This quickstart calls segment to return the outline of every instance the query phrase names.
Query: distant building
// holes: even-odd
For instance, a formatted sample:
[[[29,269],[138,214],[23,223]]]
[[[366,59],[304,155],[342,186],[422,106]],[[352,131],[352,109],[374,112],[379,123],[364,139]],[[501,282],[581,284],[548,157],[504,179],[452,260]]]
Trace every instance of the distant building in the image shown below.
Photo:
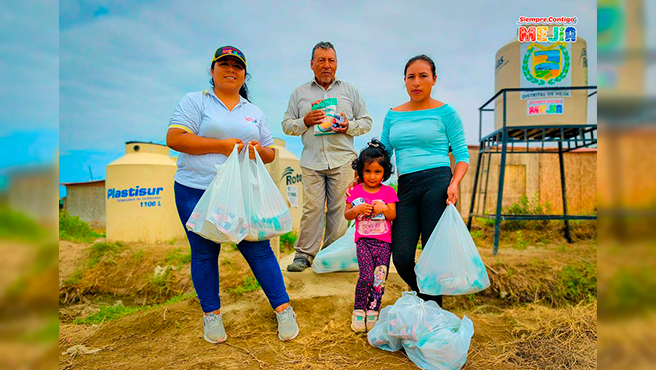
[[[91,227],[104,229],[106,225],[105,184],[105,180],[71,183],[62,183],[66,188],[67,195],[64,201],[64,209],[72,216],[77,216],[82,220],[88,223]]]

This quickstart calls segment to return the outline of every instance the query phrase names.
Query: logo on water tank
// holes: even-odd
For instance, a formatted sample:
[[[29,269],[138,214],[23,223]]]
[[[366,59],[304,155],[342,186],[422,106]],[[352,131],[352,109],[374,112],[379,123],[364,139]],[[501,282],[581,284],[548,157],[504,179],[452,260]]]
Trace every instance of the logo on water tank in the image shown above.
[[[528,46],[522,61],[522,71],[526,79],[530,82],[539,86],[547,84],[553,85],[561,81],[567,77],[571,64],[571,59],[565,43],[555,43],[549,46],[545,46],[535,43]]]
[[[158,196],[165,189],[162,187],[141,187],[137,186],[132,188],[126,189],[118,189],[112,188],[107,190],[107,198],[125,198],[147,196]]]
[[[550,44],[533,43],[520,45],[520,56],[519,61],[521,66],[520,79],[520,88],[548,87],[568,87],[572,86],[572,72],[571,70],[572,48],[571,44],[557,42]],[[544,91],[521,91],[519,95],[521,100],[540,98],[548,98],[571,97],[571,90],[562,90],[548,91]]]
[[[283,172],[281,179],[281,180],[286,176],[291,175],[293,173],[293,169],[291,167],[287,167]]]
[[[557,42],[572,43],[577,41],[577,30],[575,26],[579,20],[576,16],[570,17],[566,16],[558,17],[530,17],[520,16],[517,23],[519,25],[518,30],[518,42],[537,42],[541,43],[552,42]],[[553,25],[550,31],[549,25]]]
[[[544,17],[530,17],[520,16],[518,22],[518,40],[522,45],[520,53],[521,72],[523,78],[520,82],[520,87],[549,86],[571,86],[570,68],[571,64],[571,44],[577,42],[577,31],[575,26],[579,20],[576,16]],[[522,96],[521,99],[532,97],[546,97],[541,93],[536,96]]]
[[[564,110],[564,99],[561,98],[557,99],[536,99],[527,101],[527,116],[548,115],[563,114]]]
[[[163,193],[164,191],[164,187],[143,187],[137,186],[124,189],[119,189],[113,188],[107,189],[107,199],[116,199],[117,202],[132,202],[136,203],[138,201],[141,208],[150,207],[160,207]]]
[[[508,64],[508,60],[503,58],[505,57],[503,56],[502,56],[496,61],[495,66],[495,73],[499,71],[501,68],[507,64]]]
[[[302,182],[302,175],[300,174],[294,175],[294,168],[287,166],[283,172],[280,180],[286,179],[286,185],[291,185]]]

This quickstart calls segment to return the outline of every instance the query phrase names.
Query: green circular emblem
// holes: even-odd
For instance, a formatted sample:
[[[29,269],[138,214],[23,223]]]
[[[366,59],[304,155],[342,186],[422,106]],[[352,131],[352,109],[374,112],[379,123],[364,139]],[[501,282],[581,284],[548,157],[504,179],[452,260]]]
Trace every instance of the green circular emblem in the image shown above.
[[[524,57],[522,63],[522,71],[526,79],[530,82],[538,85],[539,86],[546,84],[552,85],[561,81],[566,77],[570,69],[571,61],[569,54],[566,47],[562,45],[559,45],[559,49],[562,51],[564,61],[562,70],[560,74],[555,78],[550,79],[545,81],[541,79],[536,78],[531,72],[529,68],[529,62],[531,57],[533,53],[534,48],[531,46],[527,48],[527,52]]]

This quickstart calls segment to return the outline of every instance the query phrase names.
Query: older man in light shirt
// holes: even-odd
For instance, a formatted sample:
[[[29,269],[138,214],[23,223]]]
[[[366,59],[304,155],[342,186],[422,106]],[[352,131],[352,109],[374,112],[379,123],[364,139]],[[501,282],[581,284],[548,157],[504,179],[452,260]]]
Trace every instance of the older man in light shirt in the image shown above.
[[[315,75],[311,81],[300,86],[292,93],[282,124],[283,131],[289,135],[298,135],[302,136],[303,148],[301,158],[302,180],[305,197],[299,237],[295,246],[296,252],[293,263],[286,267],[288,271],[303,271],[311,265],[312,261],[321,248],[321,243],[325,221],[324,248],[345,234],[347,223],[344,217],[346,188],[355,176],[351,164],[357,156],[353,143],[353,137],[367,133],[371,128],[372,120],[357,89],[345,82],[335,78],[337,63],[336,51],[330,42],[320,42],[312,49],[311,68]],[[322,110],[311,110],[313,101],[336,98],[337,102],[336,114],[341,115],[344,120],[339,127],[333,128],[334,134],[325,134],[312,127],[323,122],[325,114]]]

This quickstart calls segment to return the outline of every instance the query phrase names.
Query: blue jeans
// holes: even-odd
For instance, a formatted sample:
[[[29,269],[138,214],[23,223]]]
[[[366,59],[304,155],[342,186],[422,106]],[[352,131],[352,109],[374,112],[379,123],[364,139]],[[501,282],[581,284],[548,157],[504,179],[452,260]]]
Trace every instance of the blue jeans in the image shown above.
[[[191,248],[191,277],[203,311],[210,312],[220,309],[218,257],[221,245],[209,240],[189,231],[185,228]],[[256,242],[242,241],[237,245],[239,250],[248,263],[273,308],[277,307],[290,301],[284,283],[280,267],[268,240]],[[185,186],[176,182],[174,185],[175,199],[179,216],[184,226],[204,191]]]

